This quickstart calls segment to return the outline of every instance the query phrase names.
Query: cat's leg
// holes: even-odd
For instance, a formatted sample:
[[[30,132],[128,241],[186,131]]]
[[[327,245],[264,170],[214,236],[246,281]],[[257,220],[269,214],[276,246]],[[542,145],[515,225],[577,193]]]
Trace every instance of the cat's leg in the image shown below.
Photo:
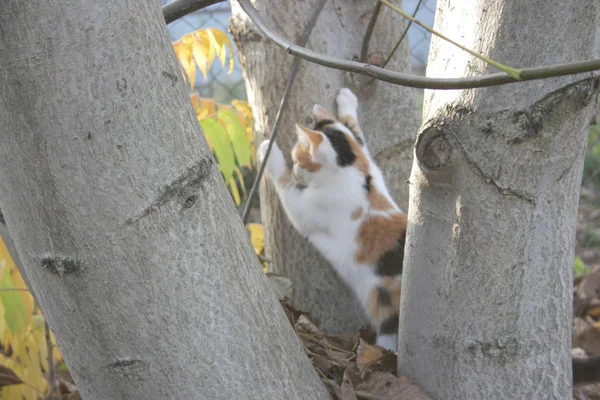
[[[366,310],[368,315],[377,331],[377,339],[376,344],[394,352],[398,351],[397,350],[399,319],[399,308],[401,288],[401,282],[398,277],[387,277],[379,278],[379,283],[372,288],[367,301]]]
[[[379,335],[376,341],[376,345],[380,346],[393,352],[397,352],[398,338],[398,336],[394,334],[394,335]]]
[[[274,143],[265,168],[265,171],[274,184],[277,192],[288,217],[292,223],[300,233],[306,236],[310,234],[311,217],[314,214],[305,209],[309,206],[302,200],[303,192],[303,186],[297,184],[288,168],[283,154],[277,144]],[[261,165],[264,160],[269,142],[269,140],[265,140],[260,146],[258,150],[258,160]]]
[[[357,116],[358,102],[357,97],[353,94],[351,90],[347,88],[342,88],[339,92],[336,98],[338,109],[338,119],[352,131],[358,142],[362,145],[366,144],[363,133],[358,122],[358,114]]]

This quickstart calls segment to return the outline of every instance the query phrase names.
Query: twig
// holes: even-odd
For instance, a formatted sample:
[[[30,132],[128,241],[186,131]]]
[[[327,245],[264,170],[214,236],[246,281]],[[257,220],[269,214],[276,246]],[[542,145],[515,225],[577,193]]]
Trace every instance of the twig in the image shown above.
[[[295,58],[292,63],[283,95],[271,130],[270,141],[263,161],[251,188],[242,216],[242,220],[245,226],[247,221],[252,202],[263,174],[273,145],[275,141],[278,130],[277,129],[279,125],[283,111],[287,103],[289,95],[300,65],[300,58]],[[308,25],[307,25],[299,42],[303,46],[305,46],[320,14],[327,0],[321,0],[317,7],[313,16]],[[240,4],[245,11],[244,7],[240,0]],[[253,19],[249,13],[250,18]]]
[[[249,0],[237,0],[242,8],[258,28],[265,36],[290,54],[323,66],[373,77],[383,81],[404,86],[417,88],[450,90],[451,89],[464,89],[486,87],[518,82],[520,82],[505,73],[497,73],[480,76],[450,79],[446,78],[429,78],[413,75],[398,73],[363,63],[346,60],[322,54],[294,44],[274,31],[265,24],[260,14],[252,5]],[[600,59],[594,59],[585,61],[521,69],[521,81],[535,80],[589,72],[600,70]]]
[[[55,375],[53,355],[53,345],[51,341],[50,330],[49,326],[46,320],[44,321],[45,331],[45,338],[47,349],[47,360],[49,368],[48,375],[49,384],[50,388],[50,393],[49,397],[56,392]]]
[[[225,1],[223,0],[176,0],[162,7],[162,11],[167,24],[168,24],[182,17],[198,10],[209,6],[218,3]]]
[[[401,36],[390,53],[387,58],[381,66],[381,68],[385,68],[395,53],[406,36],[413,22],[414,21],[410,20],[409,21],[406,27]],[[413,19],[415,17],[418,12],[423,1],[424,0],[419,0],[416,6],[412,15]],[[378,2],[378,4],[382,4],[380,3]]]
[[[363,62],[368,62],[369,43],[379,14],[382,7],[382,3],[377,2],[373,11],[373,13],[369,22],[363,39],[361,51],[361,55],[360,60]]]
[[[272,263],[272,260],[269,258],[265,257],[261,255],[257,255],[260,261],[268,263]]]
[[[398,7],[395,6],[386,0],[378,0],[378,1],[410,21],[415,23],[427,31],[435,35],[467,52],[477,58],[505,72],[512,77],[518,80],[520,79],[521,70],[504,65],[478,53],[466,47],[429,27],[416,19],[410,16]]]

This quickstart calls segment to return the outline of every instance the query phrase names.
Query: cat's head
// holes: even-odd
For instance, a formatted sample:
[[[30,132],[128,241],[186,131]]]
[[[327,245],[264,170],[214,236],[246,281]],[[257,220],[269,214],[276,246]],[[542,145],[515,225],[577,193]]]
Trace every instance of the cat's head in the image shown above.
[[[331,174],[346,168],[356,168],[367,175],[369,171],[368,161],[361,145],[349,128],[340,122],[321,106],[316,105],[312,108],[315,119],[315,126],[311,129],[296,124],[297,141],[292,151],[292,158],[294,162],[294,174],[300,178],[308,178],[312,175],[319,174]]]

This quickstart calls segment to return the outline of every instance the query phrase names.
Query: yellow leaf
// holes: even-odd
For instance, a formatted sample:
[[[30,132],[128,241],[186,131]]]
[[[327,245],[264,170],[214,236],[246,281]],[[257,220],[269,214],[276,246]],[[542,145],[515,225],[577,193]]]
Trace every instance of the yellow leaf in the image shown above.
[[[234,178],[233,176],[228,180],[228,185],[234,201],[238,207],[241,203],[240,195]]]
[[[41,364],[41,368],[45,371],[49,371],[48,358],[48,349],[45,336],[45,324],[40,329],[36,329],[33,334],[34,337],[37,344],[37,348],[39,349],[39,357]]]
[[[264,239],[263,228],[261,224],[254,223],[250,223],[245,226],[250,235],[250,240],[253,247],[257,255],[261,255],[264,248]]]
[[[28,337],[26,348],[26,356],[22,358],[22,361],[26,366],[25,381],[41,392],[44,390],[46,383],[42,373],[40,359],[41,354],[36,339],[33,334]]]
[[[193,60],[193,43],[194,39],[186,36],[185,36],[173,44],[175,54],[187,76],[187,80],[191,88],[195,87],[194,86],[195,80],[196,66]]]
[[[194,93],[189,95],[195,112],[198,119],[201,120],[208,118],[214,118],[216,114],[216,104],[214,99],[206,98],[201,98],[198,94]]]
[[[244,118],[244,125],[246,129],[247,137],[250,142],[252,142],[256,139],[254,138],[253,123],[253,117],[251,107],[247,101],[237,100],[232,100],[231,104],[240,114],[240,118]]]
[[[194,36],[195,41],[192,50],[193,58],[196,64],[202,73],[205,80],[207,77],[209,66],[212,65],[212,60],[210,59],[211,53],[211,47],[204,42],[197,36],[198,32],[194,32]],[[214,51],[213,49],[212,54],[214,60]]]
[[[35,305],[34,299],[29,291],[19,291],[19,293],[27,311],[27,318],[31,318]],[[27,286],[21,275],[19,271],[13,263],[13,267],[11,273],[13,282],[16,288],[27,288]]]
[[[239,186],[242,190],[242,192],[245,199],[247,195],[247,193],[245,187],[245,183],[243,177],[243,176],[239,168],[236,166],[234,169],[234,171],[238,179]]]
[[[217,51],[218,56],[222,66],[225,67],[227,56],[227,49],[229,49],[230,58],[229,59],[229,67],[228,74],[231,74],[234,68],[233,47],[229,38],[226,33],[217,29],[211,28],[207,30],[207,33],[212,45]]]

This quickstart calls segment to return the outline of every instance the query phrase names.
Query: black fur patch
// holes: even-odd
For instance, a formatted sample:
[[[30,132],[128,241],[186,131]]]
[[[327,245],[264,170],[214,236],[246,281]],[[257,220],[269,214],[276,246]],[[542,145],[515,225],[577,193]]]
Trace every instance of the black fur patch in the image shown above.
[[[396,276],[402,274],[404,246],[405,238],[403,234],[398,240],[397,246],[393,249],[385,253],[377,262],[375,273],[379,276]]]
[[[364,140],[363,142],[362,138],[355,134],[354,136],[356,141],[360,144],[358,145],[364,146]]]
[[[399,325],[399,316],[398,314],[394,314],[394,315],[388,318],[381,323],[379,331],[379,335],[390,335],[397,334]]]
[[[363,185],[363,186],[366,191],[366,192],[370,192],[371,188],[371,183],[372,177],[371,175],[367,175],[365,178],[365,182]]]
[[[323,120],[316,122],[314,130],[320,130],[324,128],[325,126],[334,124],[335,122],[335,121],[328,119],[323,119]]]
[[[382,287],[377,287],[377,290],[378,302],[380,306],[387,306],[391,305],[391,293],[386,289]]]
[[[352,150],[351,146],[346,135],[342,132],[338,130],[327,127],[320,131],[325,134],[329,140],[337,156],[337,164],[342,167],[348,166],[353,164],[356,160],[356,156]]]

